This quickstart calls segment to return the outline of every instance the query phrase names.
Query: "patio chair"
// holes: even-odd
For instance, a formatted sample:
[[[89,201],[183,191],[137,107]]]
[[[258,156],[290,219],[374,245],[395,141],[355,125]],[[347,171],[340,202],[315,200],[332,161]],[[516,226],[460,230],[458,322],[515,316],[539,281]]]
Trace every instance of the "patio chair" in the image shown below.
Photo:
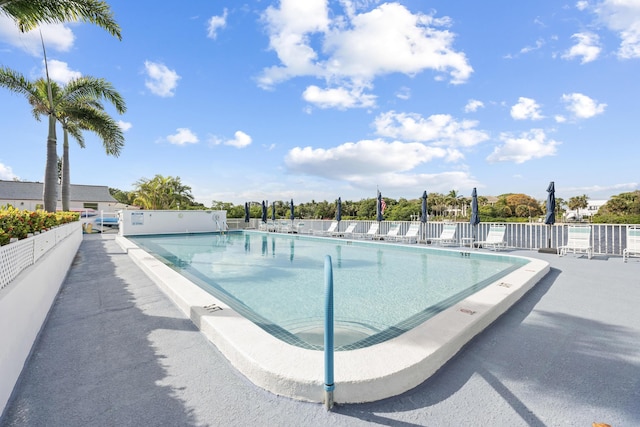
[[[491,249],[495,250],[506,249],[506,243],[505,238],[506,226],[500,225],[502,226],[491,226],[487,235],[486,239],[483,241],[476,241],[472,244],[477,247],[481,246],[484,248]]]
[[[593,248],[591,242],[591,226],[568,226],[568,235],[566,244],[558,247],[559,256],[563,256],[570,252],[575,254],[579,253],[583,253],[587,254],[588,259],[591,259],[593,255]]]
[[[344,231],[340,232],[336,231],[337,232],[332,233],[332,236],[337,237],[348,237],[353,236],[358,223],[350,223]]]
[[[628,226],[626,232],[626,243],[627,247],[623,251],[623,261],[627,262],[628,258],[633,255],[640,256],[640,226]]]
[[[371,239],[375,239],[378,235],[379,227],[379,222],[375,222],[370,225],[370,226],[369,230],[365,233],[354,233],[353,236],[357,238]]]
[[[418,238],[418,234],[420,230],[420,223],[411,223],[405,235],[397,236],[395,240],[400,242],[407,243],[417,243]]]
[[[320,230],[316,231],[314,230],[313,234],[315,235],[326,236],[330,236],[335,232],[337,228],[339,223],[337,221],[333,221],[327,230]]]
[[[307,231],[305,227],[305,223],[304,222],[300,222],[296,224],[295,225],[295,231],[293,232],[300,234],[305,234]]]
[[[432,244],[438,244],[442,246],[454,245],[458,244],[456,236],[457,226],[456,224],[445,224],[442,232],[439,237],[434,238],[430,238]]]
[[[387,234],[379,236],[380,240],[384,240],[393,241],[398,237],[398,234],[400,230],[400,224],[392,223],[389,228]]]

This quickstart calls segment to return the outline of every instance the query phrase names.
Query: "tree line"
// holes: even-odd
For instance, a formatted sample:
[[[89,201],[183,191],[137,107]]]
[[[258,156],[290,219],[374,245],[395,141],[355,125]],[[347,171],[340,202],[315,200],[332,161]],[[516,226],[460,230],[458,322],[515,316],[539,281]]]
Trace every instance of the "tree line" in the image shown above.
[[[228,218],[243,218],[245,214],[245,204],[236,205],[230,202],[213,200],[209,207],[195,201],[189,186],[183,184],[179,177],[157,175],[151,179],[142,178],[135,183],[133,192],[110,188],[110,192],[115,199],[124,204],[137,206],[146,209],[202,209],[225,210]],[[494,197],[478,196],[479,213],[481,221],[516,222],[536,221],[546,214],[546,200],[537,200],[525,194],[517,193],[509,193]],[[431,221],[446,220],[462,221],[471,219],[471,197],[465,197],[453,190],[446,194],[433,192],[427,195],[427,212]],[[640,190],[627,193],[622,193],[611,198],[591,220],[595,222],[608,223],[640,223]],[[404,221],[419,220],[421,212],[422,194],[413,199],[383,197],[386,204],[384,215],[385,220],[394,221]],[[295,218],[308,219],[331,219],[336,217],[337,199],[333,201],[314,201],[295,204],[294,212]],[[371,220],[376,218],[376,198],[368,198],[357,201],[341,200],[342,220]],[[560,221],[567,210],[585,209],[588,205],[589,196],[585,195],[571,197],[568,201],[556,197],[556,216]],[[268,202],[268,217],[275,211],[275,218],[290,218],[290,200],[278,200]],[[251,218],[260,218],[262,214],[262,201],[248,201]]]

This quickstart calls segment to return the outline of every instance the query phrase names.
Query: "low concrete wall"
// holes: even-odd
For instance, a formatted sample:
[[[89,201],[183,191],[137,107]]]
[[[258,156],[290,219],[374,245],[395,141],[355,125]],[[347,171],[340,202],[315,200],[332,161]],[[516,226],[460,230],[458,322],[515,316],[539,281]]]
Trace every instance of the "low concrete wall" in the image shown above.
[[[56,243],[38,258],[36,262],[23,270],[8,284],[0,290],[0,412],[2,414],[33,346],[44,323],[82,241],[81,223],[77,222],[56,228],[31,238],[40,240],[58,235],[64,237],[55,239]],[[72,228],[62,230],[64,226]]]
[[[215,232],[228,230],[226,215],[226,211],[198,210],[139,210],[135,211],[131,210],[124,210],[120,212],[119,234],[123,236],[134,235],[161,234],[192,233]]]

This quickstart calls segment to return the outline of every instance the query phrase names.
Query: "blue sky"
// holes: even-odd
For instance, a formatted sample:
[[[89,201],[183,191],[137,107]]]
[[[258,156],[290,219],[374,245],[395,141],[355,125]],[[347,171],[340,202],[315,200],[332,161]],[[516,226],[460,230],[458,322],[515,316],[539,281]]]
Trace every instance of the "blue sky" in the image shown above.
[[[127,141],[120,158],[107,157],[98,139],[87,133],[85,150],[72,141],[70,166],[72,183],[103,185],[132,191],[135,181],[158,174],[180,177],[200,203],[210,206],[212,200],[240,203],[263,200],[356,200],[375,197],[377,187],[385,197],[415,199],[425,191],[447,193],[451,190],[468,197],[475,186],[479,195],[522,193],[543,200],[550,180],[555,182],[557,198],[585,194],[595,200],[640,188],[640,106],[640,0],[482,2],[341,0],[223,1],[159,2],[155,0],[109,1],[123,34],[122,42],[89,24],[43,25],[51,77],[62,84],[79,74],[107,78],[126,99],[128,111],[119,118]],[[47,124],[34,121],[25,98],[0,88],[1,143],[0,178],[43,181]],[[35,79],[43,75],[43,62],[38,31],[20,35],[6,16],[0,16],[0,63]]]

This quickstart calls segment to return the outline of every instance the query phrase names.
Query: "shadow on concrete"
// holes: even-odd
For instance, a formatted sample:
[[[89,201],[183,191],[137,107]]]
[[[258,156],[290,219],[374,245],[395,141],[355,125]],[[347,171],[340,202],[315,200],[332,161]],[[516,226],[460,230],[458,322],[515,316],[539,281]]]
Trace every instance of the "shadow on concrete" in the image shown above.
[[[412,425],[383,415],[420,409],[422,415],[425,408],[434,407],[453,396],[469,383],[471,379],[483,381],[529,426],[545,426],[548,421],[539,419],[527,402],[540,400],[535,395],[558,396],[572,400],[579,406],[605,409],[610,413],[619,413],[622,419],[633,419],[640,426],[640,411],[631,400],[640,398],[640,383],[630,378],[640,378],[640,364],[637,360],[637,343],[640,339],[633,330],[563,313],[543,311],[535,308],[561,274],[561,270],[553,270],[506,313],[472,340],[437,373],[419,386],[399,396],[373,403],[338,406],[336,412],[365,421],[394,426]],[[471,406],[477,409],[477,403]]]
[[[114,258],[128,255],[114,253],[108,254],[103,240],[85,238],[28,361],[1,422],[2,426],[26,425],[33,426],[55,425],[74,426],[103,425],[131,425],[134,421],[140,425],[173,425],[188,426],[197,424],[191,412],[178,397],[171,386],[161,385],[167,375],[162,359],[149,337],[156,329],[198,332],[188,319],[153,315],[154,310],[160,313],[152,293],[146,294],[143,289],[132,291],[129,285],[137,279],[135,270],[119,271]]]

